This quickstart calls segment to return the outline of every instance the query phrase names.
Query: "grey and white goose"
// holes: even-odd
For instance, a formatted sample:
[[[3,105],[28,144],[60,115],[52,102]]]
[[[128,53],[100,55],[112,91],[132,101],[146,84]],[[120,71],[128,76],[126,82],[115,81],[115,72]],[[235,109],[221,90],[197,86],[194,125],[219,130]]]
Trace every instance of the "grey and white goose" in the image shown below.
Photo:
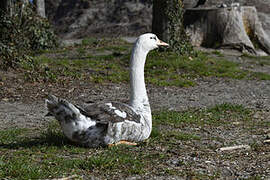
[[[118,102],[100,102],[89,105],[83,108],[74,105],[63,99],[61,99],[51,95],[45,101],[48,112],[58,120],[64,133],[67,138],[81,145],[89,147],[93,147],[122,144],[127,144],[134,145],[138,142],[149,138],[152,128],[152,118],[150,106],[145,85],[144,70],[145,63],[148,52],[160,46],[168,46],[168,44],[159,40],[155,34],[147,33],[138,37],[134,45],[130,61],[130,100],[129,104],[126,104]]]

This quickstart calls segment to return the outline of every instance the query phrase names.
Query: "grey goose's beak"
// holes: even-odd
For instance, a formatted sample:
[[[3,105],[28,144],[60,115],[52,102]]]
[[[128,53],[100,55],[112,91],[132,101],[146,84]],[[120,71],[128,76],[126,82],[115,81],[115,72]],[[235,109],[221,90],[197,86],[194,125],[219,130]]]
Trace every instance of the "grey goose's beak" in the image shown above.
[[[160,46],[168,46],[170,45],[158,39],[157,45]]]

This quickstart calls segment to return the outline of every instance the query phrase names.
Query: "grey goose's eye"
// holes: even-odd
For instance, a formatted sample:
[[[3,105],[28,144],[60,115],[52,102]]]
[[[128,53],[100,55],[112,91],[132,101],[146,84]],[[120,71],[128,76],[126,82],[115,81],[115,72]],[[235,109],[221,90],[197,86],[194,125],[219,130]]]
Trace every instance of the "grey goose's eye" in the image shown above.
[[[150,39],[158,40],[157,39],[156,37],[150,37]]]

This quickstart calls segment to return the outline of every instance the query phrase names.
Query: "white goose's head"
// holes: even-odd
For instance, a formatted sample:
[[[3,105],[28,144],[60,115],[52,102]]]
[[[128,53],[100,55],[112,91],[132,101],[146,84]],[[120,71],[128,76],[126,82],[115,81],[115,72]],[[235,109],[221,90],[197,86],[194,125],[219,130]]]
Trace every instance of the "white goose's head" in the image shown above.
[[[170,45],[158,39],[158,38],[155,34],[149,33],[145,33],[147,34],[140,35],[137,40],[137,45],[140,45],[144,50],[149,51],[150,51],[159,47],[160,46],[168,46]]]

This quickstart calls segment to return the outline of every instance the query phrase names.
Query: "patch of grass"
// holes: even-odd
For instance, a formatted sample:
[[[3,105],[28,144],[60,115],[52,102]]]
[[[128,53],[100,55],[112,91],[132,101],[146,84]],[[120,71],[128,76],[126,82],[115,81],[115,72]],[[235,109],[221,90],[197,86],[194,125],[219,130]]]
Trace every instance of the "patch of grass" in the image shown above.
[[[73,175],[81,174],[90,176],[93,173],[99,175],[101,171],[103,175],[110,174],[116,174],[120,173],[128,175],[144,173],[145,162],[141,157],[141,153],[136,151],[130,151],[129,147],[124,145],[105,149],[92,149],[75,146],[65,138],[59,126],[58,122],[52,121],[44,132],[41,132],[41,135],[37,137],[28,137],[26,129],[13,129],[2,131],[0,131],[1,142],[0,151],[0,178],[23,179],[34,179],[62,177]]]
[[[214,54],[219,57],[224,57],[224,53],[223,55],[220,51],[216,50],[211,53]]]
[[[257,56],[246,53],[244,53],[239,57],[244,57],[252,59],[259,59],[270,60],[270,56]]]
[[[81,45],[82,43],[82,46],[94,45],[98,44],[98,39],[94,38],[87,37],[89,38],[85,38],[83,39]]]
[[[205,125],[217,126],[222,124],[226,124],[237,120],[243,120],[247,121],[250,120],[250,117],[252,113],[251,111],[247,109],[240,105],[225,104],[221,104],[209,109],[204,109],[184,111],[185,112],[169,111],[165,111],[155,112],[153,115],[153,123],[155,126],[162,125],[169,125],[173,127],[182,127],[188,124]]]
[[[144,164],[144,162],[139,155],[135,156],[133,152],[130,152],[126,146],[119,146],[117,147],[113,147],[108,150],[105,150],[103,153],[96,156],[87,158],[80,166],[79,168],[86,170],[90,170],[95,171],[95,170],[107,172],[110,171],[121,172],[127,174],[141,174],[145,171],[143,170]]]
[[[163,128],[158,128],[157,124],[156,126],[155,124],[154,126],[151,133],[151,137],[154,142],[158,142],[157,141],[160,143],[161,142],[168,144],[180,141],[185,141],[200,140],[200,136],[196,135],[191,133],[181,132],[181,130],[173,130],[165,131],[161,129]]]
[[[39,132],[32,132],[32,130],[22,129],[11,129],[0,131],[0,179],[50,179],[70,176],[75,175],[88,177],[93,176],[102,179],[120,179],[132,176],[137,176],[148,177],[150,173],[152,177],[174,175],[184,177],[190,177],[198,179],[215,179],[221,176],[218,169],[207,168],[204,163],[206,160],[215,163],[224,160],[232,159],[233,162],[242,157],[237,153],[220,154],[214,151],[218,148],[213,144],[207,145],[207,142],[214,140],[223,143],[224,137],[216,135],[214,130],[216,127],[225,131],[227,126],[231,128],[237,126],[234,122],[241,122],[241,127],[248,131],[252,136],[253,132],[247,129],[253,127],[255,132],[259,132],[257,128],[262,126],[261,121],[255,122],[253,120],[252,111],[239,105],[226,104],[222,104],[206,109],[193,109],[182,112],[168,111],[153,112],[153,127],[151,138],[137,146],[133,147],[122,145],[109,148],[86,148],[75,145],[65,138],[56,119],[51,121],[46,128]],[[254,153],[267,152],[267,146],[258,143],[256,144],[251,144],[250,154]],[[239,141],[238,135],[231,142]],[[216,137],[212,134],[204,133],[212,130]],[[227,138],[226,145],[230,143]],[[258,157],[253,155],[249,158]]]
[[[257,64],[261,66],[270,65],[270,56],[255,56],[248,54],[244,53],[239,57],[245,58],[243,59],[248,59],[249,61],[249,63],[253,64]]]
[[[81,56],[85,55],[87,51],[83,48],[78,48],[77,51],[79,55],[80,56]]]
[[[235,79],[259,79],[263,80],[266,79],[270,79],[269,75],[264,73],[258,74],[252,72],[246,71],[240,69],[238,64],[233,62],[228,61],[224,59],[218,59],[212,58],[203,53],[198,52],[196,57],[194,57],[191,59],[187,56],[179,56],[173,53],[162,53],[155,51],[149,54],[148,62],[146,64],[146,77],[148,81],[154,84],[165,86],[171,85],[178,86],[190,86],[195,85],[194,79],[200,77],[207,77],[211,76],[218,77],[225,77]]]
[[[10,129],[6,130],[0,131],[0,141],[1,145],[3,143],[8,143],[16,141],[20,136],[28,131],[27,129]]]
[[[129,68],[129,59],[132,45],[118,39],[90,39],[92,38],[82,40],[82,45],[78,45],[69,49],[69,51],[65,50],[65,58],[49,58],[44,55],[36,56],[34,65],[25,65],[27,79],[46,81],[50,80],[55,81],[66,79],[72,79],[89,80],[96,83],[111,82],[117,83],[120,82],[128,82],[129,78],[128,72]],[[213,58],[206,54],[207,53],[198,52],[192,57],[185,55],[180,57],[178,54],[170,52],[159,52],[157,50],[149,53],[146,64],[145,69],[146,82],[159,86],[170,86],[187,87],[196,85],[196,79],[202,77],[216,77],[238,79],[249,79],[268,80],[270,79],[270,75],[265,73],[257,73],[240,69],[238,64],[219,58]],[[78,56],[79,57],[74,57],[74,50]],[[54,50],[54,55],[57,55],[57,51]],[[216,52],[216,54],[220,56],[220,53]]]
[[[177,131],[171,131],[165,135],[171,139],[172,138],[176,140],[184,141],[195,140],[200,140],[200,137],[196,135],[187,133],[185,133]]]

